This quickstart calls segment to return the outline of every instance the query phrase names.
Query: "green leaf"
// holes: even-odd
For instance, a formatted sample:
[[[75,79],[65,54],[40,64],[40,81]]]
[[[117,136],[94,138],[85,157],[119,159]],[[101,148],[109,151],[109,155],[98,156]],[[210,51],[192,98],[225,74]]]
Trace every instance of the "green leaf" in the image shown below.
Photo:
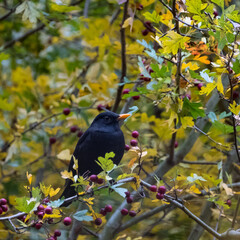
[[[27,213],[29,213],[35,208],[36,202],[33,198],[22,197],[20,198],[16,198],[16,203],[15,208],[20,211]]]
[[[98,161],[95,162],[103,169],[103,171],[107,172],[111,171],[114,167],[115,165],[111,159],[108,158],[114,158],[115,154],[116,153],[111,152],[110,153],[106,153],[104,158],[102,157],[98,157]]]
[[[231,112],[227,113],[225,111],[223,112],[219,115],[219,120],[224,119],[222,118],[228,117],[232,115]]]
[[[217,120],[216,114],[214,112],[210,112],[209,111],[208,116],[211,120],[213,122]]]
[[[190,13],[193,13],[198,15],[201,14],[201,8],[202,4],[201,0],[188,0],[186,1],[187,9]]]
[[[41,197],[41,190],[38,188],[33,188],[32,193],[32,197],[36,199],[36,202],[40,201]]]
[[[131,115],[125,119],[124,122],[128,122],[127,121],[132,115],[138,111],[138,107],[137,106],[133,106],[129,108],[130,112],[127,113]]]
[[[187,177],[187,181],[191,183],[192,183],[199,180],[200,181],[208,181],[206,180],[202,177],[197,175],[198,174],[191,174],[191,176]]]
[[[234,63],[233,64],[233,68],[232,68],[236,74],[240,73],[240,63],[239,59],[236,59]]]
[[[142,59],[141,57],[138,57],[138,63],[141,73],[144,77],[151,78],[150,74],[148,72],[143,64]]]
[[[125,192],[126,192],[129,190],[125,188],[119,188],[117,187],[123,185],[123,183],[119,183],[121,184],[118,184],[111,186],[111,190],[112,189],[117,193],[124,198],[126,197]]]
[[[73,216],[76,220],[81,221],[93,221],[93,217],[85,214],[89,211],[87,210],[83,210],[76,212]]]
[[[50,5],[52,10],[55,11],[63,13],[68,12],[72,12],[70,11],[78,10],[79,12],[80,8],[77,6],[71,6],[63,5],[59,5],[55,3],[51,3],[51,5]]]
[[[150,12],[146,12],[143,14],[147,20],[151,20],[150,21],[158,24],[159,23],[161,18],[159,14],[157,14],[155,10],[151,13]]]
[[[0,97],[0,109],[6,111],[12,111],[14,107],[14,104],[12,103],[8,103],[7,99],[1,99]]]
[[[224,10],[224,0],[212,0],[212,2],[218,5],[222,10],[223,12]]]
[[[205,113],[203,109],[201,109],[202,105],[203,104],[199,103],[190,102],[188,98],[186,96],[184,99],[183,108],[184,110],[188,110],[194,119],[195,119],[199,117],[204,117],[205,115]]]
[[[59,200],[52,201],[48,203],[48,207],[49,206],[53,208],[57,208],[61,206],[64,201],[64,198],[63,200],[57,199]]]

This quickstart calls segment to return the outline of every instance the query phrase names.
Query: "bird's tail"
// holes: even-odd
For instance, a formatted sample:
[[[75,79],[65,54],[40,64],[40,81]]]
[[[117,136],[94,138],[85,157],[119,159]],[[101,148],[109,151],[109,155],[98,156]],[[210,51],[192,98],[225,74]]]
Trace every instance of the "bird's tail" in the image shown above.
[[[60,200],[63,196],[66,199],[75,195],[76,195],[75,187],[71,186],[74,183],[69,179],[67,179],[66,184],[66,186],[61,196],[60,195]],[[70,202],[66,202],[65,204],[65,202],[59,207],[66,207],[70,205],[72,203]]]

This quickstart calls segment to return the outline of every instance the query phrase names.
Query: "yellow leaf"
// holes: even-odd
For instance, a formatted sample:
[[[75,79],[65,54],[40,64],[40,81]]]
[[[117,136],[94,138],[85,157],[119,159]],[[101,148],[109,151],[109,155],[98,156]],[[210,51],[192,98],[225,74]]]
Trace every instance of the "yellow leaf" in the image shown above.
[[[215,82],[211,83],[209,83],[205,86],[202,87],[200,93],[201,95],[206,94],[207,97],[213,90],[214,90],[217,85],[217,83]]]
[[[184,129],[188,127],[193,127],[194,126],[194,122],[192,117],[182,117],[180,118],[181,120],[182,126]]]
[[[61,218],[62,216],[62,215],[59,209],[53,209],[53,210],[52,214],[44,214],[43,219],[43,220],[49,218]]]
[[[55,191],[51,186],[51,185],[47,187],[45,185],[41,183],[40,184],[40,188],[42,192],[45,196],[45,197],[49,196],[51,197],[56,195],[60,190],[60,188],[57,188]]]
[[[168,123],[169,127],[174,123],[174,119],[178,119],[178,116],[176,112],[172,110],[170,110],[171,112],[170,116],[168,120]]]
[[[217,82],[217,89],[220,93],[224,95],[224,90],[221,78],[221,76],[219,76]]]
[[[57,155],[57,159],[58,158],[62,160],[66,160],[70,161],[71,157],[70,150],[68,149],[66,149],[62,151]]]
[[[192,192],[197,194],[201,194],[201,191],[194,185],[190,187],[189,192]]]
[[[52,188],[51,187],[49,194],[50,197],[54,197],[53,196],[57,195],[60,190],[60,188],[58,188],[55,190]]]
[[[176,179],[178,181],[186,181],[187,179],[188,178],[182,175],[178,175]]]
[[[75,169],[77,172],[78,168],[78,161],[73,154],[73,160],[74,162],[73,169]]]
[[[29,184],[30,186],[32,182],[32,174],[28,174],[28,172],[26,173]]]
[[[201,56],[200,58],[200,55],[196,55],[193,60],[199,61],[205,64],[210,64],[210,61],[209,61],[207,56]]]
[[[133,158],[132,158],[128,164],[128,167],[131,168],[132,168],[132,167],[137,159],[139,158],[135,157]]]
[[[71,170],[71,172],[69,172],[66,170],[65,170],[61,172],[61,177],[64,179],[72,179],[73,178],[73,174]]]
[[[83,201],[84,201],[90,205],[93,205],[93,202],[94,198],[84,198]]]
[[[187,68],[188,68],[193,71],[200,69],[199,68],[199,66],[195,63],[190,62],[186,63],[183,63],[182,66],[182,70],[186,69]]]
[[[229,109],[234,115],[239,115],[240,109],[240,105],[237,105],[235,101],[233,101],[233,104],[230,104]]]
[[[137,174],[133,174],[136,180],[136,182],[130,182],[131,187],[136,191],[140,186],[140,181],[141,181],[139,176]]]
[[[161,44],[163,48],[163,53],[168,53],[177,54],[179,48],[184,49],[185,49],[185,43],[189,41],[191,39],[188,37],[182,36],[179,34],[173,31],[170,31],[166,36],[161,39],[162,44],[160,42],[160,46]],[[159,40],[158,38],[154,39],[159,42]]]

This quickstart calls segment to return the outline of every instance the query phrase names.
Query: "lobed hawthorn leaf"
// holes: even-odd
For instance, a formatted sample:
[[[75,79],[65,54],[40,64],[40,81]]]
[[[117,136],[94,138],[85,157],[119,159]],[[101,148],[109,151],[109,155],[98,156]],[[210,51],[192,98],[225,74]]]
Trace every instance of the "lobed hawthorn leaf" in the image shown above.
[[[77,212],[73,215],[73,219],[74,218],[79,221],[93,221],[93,217],[85,214],[89,211],[87,210],[82,210]]]
[[[110,153],[106,153],[105,156],[106,157],[98,157],[98,160],[96,162],[102,169],[103,171],[108,172],[112,170],[115,166],[115,165],[111,159],[109,158],[114,158],[115,154],[116,153],[111,152]]]
[[[154,10],[152,13],[148,12],[146,12],[143,14],[147,20],[151,20],[150,21],[158,24],[160,22],[161,18],[161,16]]]
[[[184,99],[183,106],[183,110],[185,110],[189,111],[193,118],[196,119],[199,117],[204,117],[206,115],[204,110],[202,109],[202,105],[201,103],[191,102],[189,100],[186,96]]]

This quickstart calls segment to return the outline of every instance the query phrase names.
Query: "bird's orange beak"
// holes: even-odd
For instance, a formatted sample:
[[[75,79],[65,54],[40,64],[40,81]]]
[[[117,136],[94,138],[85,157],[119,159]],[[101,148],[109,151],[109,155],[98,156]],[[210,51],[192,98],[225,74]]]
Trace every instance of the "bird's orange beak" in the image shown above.
[[[120,120],[125,119],[131,115],[132,114],[120,114],[118,118],[118,120]]]

